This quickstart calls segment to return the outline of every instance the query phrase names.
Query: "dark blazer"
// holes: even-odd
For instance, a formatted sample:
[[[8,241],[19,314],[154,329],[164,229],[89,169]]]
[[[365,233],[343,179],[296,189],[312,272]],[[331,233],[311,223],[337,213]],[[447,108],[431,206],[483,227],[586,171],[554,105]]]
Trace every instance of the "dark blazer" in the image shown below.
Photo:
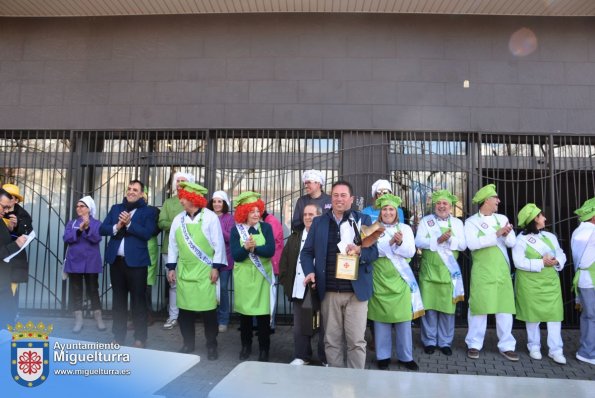
[[[314,219],[300,256],[302,267],[306,276],[307,275],[314,272],[316,277],[316,287],[321,301],[323,300],[326,290],[326,263],[329,229],[330,222],[335,222],[331,211],[329,211]],[[375,244],[368,248],[362,248],[359,264],[358,277],[357,281],[351,281],[354,292],[359,301],[364,301],[369,300],[373,292],[373,268],[372,264],[378,257],[378,250]],[[351,211],[356,222],[360,220],[362,225],[371,225],[371,217],[355,211]],[[316,267],[313,265],[315,260]]]
[[[20,236],[25,234],[27,235],[33,231],[32,222],[32,218],[28,212],[22,207],[18,204],[15,204],[13,211],[5,214],[4,218],[8,219],[10,215],[14,214],[17,218],[17,223],[15,228],[12,232],[13,235]]]
[[[297,261],[300,253],[301,238],[303,231],[294,231],[287,240],[282,253],[279,266],[279,283],[283,286],[285,294],[290,301],[292,300],[292,294],[296,272]]]
[[[119,247],[123,238],[125,238],[124,252],[126,264],[131,267],[148,267],[151,263],[147,243],[158,230],[157,221],[157,215],[154,208],[146,205],[144,199],[138,199],[142,202],[135,212],[131,219],[130,227],[121,229],[115,237],[113,231],[113,227],[118,221],[120,212],[127,210],[123,203],[117,204],[112,207],[100,228],[101,235],[110,237],[105,254],[105,261],[112,265],[115,261]]]
[[[28,281],[28,263],[25,250],[21,251],[18,255],[12,258],[8,264],[3,261],[4,258],[18,251],[20,247],[13,240],[10,232],[4,222],[0,221],[0,283],[4,285],[8,283],[24,283]]]

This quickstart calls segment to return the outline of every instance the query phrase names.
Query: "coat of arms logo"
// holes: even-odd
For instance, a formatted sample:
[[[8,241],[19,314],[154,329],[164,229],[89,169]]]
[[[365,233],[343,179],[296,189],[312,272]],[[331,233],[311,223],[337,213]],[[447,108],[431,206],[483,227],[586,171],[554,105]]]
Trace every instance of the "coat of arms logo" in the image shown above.
[[[49,335],[53,329],[53,325],[45,325],[42,321],[36,325],[30,321],[24,325],[18,321],[15,326],[9,325],[8,330],[12,333],[11,352],[11,368],[12,378],[19,384],[26,387],[36,387],[45,381],[49,374]]]

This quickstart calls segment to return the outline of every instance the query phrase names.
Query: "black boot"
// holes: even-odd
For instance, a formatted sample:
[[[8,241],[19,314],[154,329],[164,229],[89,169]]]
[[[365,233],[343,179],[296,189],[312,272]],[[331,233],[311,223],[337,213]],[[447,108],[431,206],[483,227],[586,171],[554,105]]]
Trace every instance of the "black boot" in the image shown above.
[[[267,349],[261,349],[259,355],[258,361],[263,362],[268,362],[269,360],[269,350]]]
[[[242,345],[241,353],[240,351],[239,358],[241,360],[245,360],[249,358],[251,354],[251,346],[245,345],[243,347]]]
[[[188,344],[184,343],[181,349],[178,350],[179,353],[191,353],[195,351],[195,346],[192,344]]]
[[[389,370],[390,358],[386,358],[388,359],[377,360],[377,365],[379,370]]]
[[[217,347],[210,347],[206,350],[208,350],[208,357],[207,355],[208,360],[214,360],[218,359],[218,356]]]

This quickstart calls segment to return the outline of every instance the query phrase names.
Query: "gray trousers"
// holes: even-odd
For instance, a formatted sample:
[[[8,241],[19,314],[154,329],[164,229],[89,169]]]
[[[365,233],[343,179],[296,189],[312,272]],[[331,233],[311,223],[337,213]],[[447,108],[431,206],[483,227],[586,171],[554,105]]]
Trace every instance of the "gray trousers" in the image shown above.
[[[579,292],[582,305],[582,310],[580,320],[580,345],[578,351],[578,355],[588,359],[595,360],[595,288],[579,288]]]
[[[392,352],[392,327],[394,324],[396,333],[395,340],[397,359],[404,362],[408,362],[413,360],[413,356],[411,321],[400,322],[392,324],[374,321],[374,329],[377,361],[378,360],[390,359]]]
[[[426,310],[425,315],[421,319],[421,338],[423,346],[451,347],[454,336],[455,318],[455,314],[449,314],[433,310]]]
[[[313,336],[305,335],[301,333],[302,323],[306,321],[303,317],[301,311],[303,300],[294,299],[293,303],[294,311],[293,315],[294,321],[293,333],[294,341],[294,358],[298,358],[308,362],[312,361],[313,350],[312,352],[311,340]],[[326,363],[326,359],[324,343],[324,327],[321,323],[318,333],[317,355],[319,360]]]

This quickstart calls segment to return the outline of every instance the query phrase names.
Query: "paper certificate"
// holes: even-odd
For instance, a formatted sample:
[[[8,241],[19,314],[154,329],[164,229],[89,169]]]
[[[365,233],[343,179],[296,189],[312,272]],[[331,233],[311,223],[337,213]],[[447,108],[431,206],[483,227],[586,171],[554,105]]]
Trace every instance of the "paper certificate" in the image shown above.
[[[337,254],[336,273],[335,277],[338,279],[353,280],[357,280],[358,276],[359,256],[355,255]]]
[[[6,257],[3,261],[7,263],[15,256],[27,247],[32,240],[35,239],[36,236],[34,231],[30,231],[32,232],[27,236],[27,239],[23,246],[16,252],[11,255]]]

